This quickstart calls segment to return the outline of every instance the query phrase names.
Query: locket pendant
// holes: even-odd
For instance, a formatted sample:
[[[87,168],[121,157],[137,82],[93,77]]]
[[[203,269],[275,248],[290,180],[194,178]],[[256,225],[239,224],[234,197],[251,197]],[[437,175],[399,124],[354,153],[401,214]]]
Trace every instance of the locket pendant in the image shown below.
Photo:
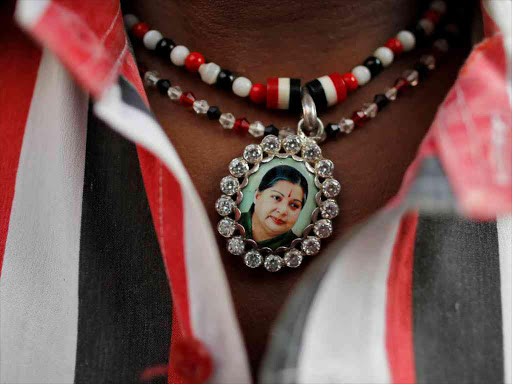
[[[302,101],[304,117],[298,124],[297,133],[281,138],[271,135],[264,137],[260,144],[250,144],[244,150],[242,156],[232,160],[229,165],[229,175],[223,178],[220,183],[222,195],[216,202],[216,210],[222,218],[217,225],[218,232],[227,239],[227,248],[230,253],[241,258],[248,267],[255,268],[262,266],[270,272],[276,272],[285,267],[295,268],[301,265],[304,258],[318,254],[321,248],[321,240],[330,236],[334,230],[332,220],[339,214],[339,208],[335,199],[340,193],[341,185],[333,176],[334,165],[332,161],[323,157],[318,143],[325,138],[322,122],[316,117],[316,110],[310,95],[305,93]],[[316,134],[308,137],[303,130],[305,125],[309,126],[310,122],[315,123]]]

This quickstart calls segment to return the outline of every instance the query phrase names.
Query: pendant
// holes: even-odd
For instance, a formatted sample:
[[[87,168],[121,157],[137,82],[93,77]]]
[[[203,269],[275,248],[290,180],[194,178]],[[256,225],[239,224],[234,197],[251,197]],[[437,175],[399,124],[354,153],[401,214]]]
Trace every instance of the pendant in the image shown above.
[[[257,268],[263,265],[267,271],[276,272],[285,267],[295,268],[301,265],[304,258],[318,254],[321,248],[321,240],[330,236],[334,230],[332,220],[339,214],[339,208],[335,199],[341,191],[341,184],[333,178],[334,165],[332,161],[323,157],[321,149],[318,144],[323,138],[323,126],[320,120],[316,118],[317,132],[315,137],[307,136],[302,129],[306,119],[301,119],[298,125],[297,133],[281,138],[271,135],[264,137],[260,144],[250,144],[244,150],[242,156],[233,159],[229,165],[229,175],[223,178],[220,183],[221,195],[216,202],[216,210],[222,218],[217,225],[218,232],[227,239],[227,248],[230,253],[243,259],[244,264],[251,268]],[[307,112],[303,103],[304,115]]]

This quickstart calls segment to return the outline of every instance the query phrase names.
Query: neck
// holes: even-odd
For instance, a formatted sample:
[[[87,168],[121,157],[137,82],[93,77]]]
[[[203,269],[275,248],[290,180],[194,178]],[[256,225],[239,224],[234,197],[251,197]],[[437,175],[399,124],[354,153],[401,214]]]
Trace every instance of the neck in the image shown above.
[[[264,83],[267,77],[296,77],[306,81],[328,73],[348,71],[372,54],[373,50],[384,43],[402,29],[416,20],[420,7],[419,1],[401,0],[383,0],[349,1],[327,0],[320,3],[312,2],[253,0],[248,2],[239,0],[203,1],[152,0],[148,1],[133,1],[125,7],[168,37],[194,51],[202,52],[208,61],[213,61],[223,67],[248,76],[254,81]]]

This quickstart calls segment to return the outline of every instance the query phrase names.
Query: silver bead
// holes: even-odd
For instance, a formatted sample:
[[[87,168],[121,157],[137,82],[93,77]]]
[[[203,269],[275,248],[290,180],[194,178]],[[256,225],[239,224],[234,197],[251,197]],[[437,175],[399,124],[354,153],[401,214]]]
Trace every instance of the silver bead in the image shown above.
[[[205,114],[208,112],[209,106],[206,100],[195,100],[193,104],[193,110],[198,114]]]
[[[313,230],[316,236],[320,238],[325,238],[329,237],[332,233],[333,228],[332,225],[331,221],[328,219],[321,219],[314,224],[314,226]]]
[[[282,268],[283,264],[283,260],[280,256],[274,255],[271,255],[267,256],[264,263],[264,267],[270,272],[276,272],[280,270]]]
[[[265,128],[263,124],[259,121],[254,121],[256,122],[251,123],[249,127],[249,133],[254,137],[259,137],[263,136]]]
[[[408,69],[410,70],[405,70],[402,75],[403,78],[407,81],[410,86],[414,87],[418,85],[419,78],[419,74],[418,71]]]
[[[320,250],[321,244],[320,245],[320,240],[318,237],[312,236],[308,236],[307,238],[303,240],[302,245],[301,243],[302,251],[308,256],[317,254]]]
[[[317,160],[321,158],[322,154],[321,150],[317,143],[313,140],[310,139],[306,140],[302,148],[302,157],[307,161],[313,161]]]
[[[295,135],[289,135],[283,139],[283,143],[282,145],[285,151],[289,154],[295,154],[300,151],[300,150],[302,146],[302,141],[300,137]]]
[[[220,187],[222,192],[227,195],[232,195],[238,192],[239,187],[239,183],[238,179],[232,176],[226,176],[221,180]]]
[[[228,129],[232,129],[235,123],[235,117],[230,113],[222,113],[219,119],[219,122],[223,128]]]
[[[372,119],[376,117],[378,110],[378,106],[374,103],[367,103],[363,105],[363,112],[367,117]]]
[[[158,72],[154,71],[147,71],[144,75],[144,83],[148,86],[156,86],[156,83],[160,80]]]
[[[183,93],[180,87],[178,86],[173,86],[168,89],[168,95],[171,100],[177,102],[179,101],[182,94]]]
[[[261,145],[264,151],[272,155],[277,154],[280,150],[281,146],[281,142],[280,139],[273,135],[267,135],[262,141]]]
[[[227,237],[231,237],[235,231],[236,229],[236,222],[233,220],[229,218],[225,217],[219,222],[217,227],[218,231],[222,236]]]
[[[286,252],[284,256],[284,261],[287,267],[294,268],[298,267],[302,263],[303,257],[303,255],[301,251],[297,249],[293,248]]]
[[[323,159],[323,160],[318,161],[315,166],[315,170],[318,176],[325,178],[332,176],[333,168],[334,170],[334,165],[332,161],[327,159]]]
[[[221,196],[216,202],[215,206],[218,213],[222,216],[228,216],[232,211],[234,207],[234,201],[230,198],[227,196]]]
[[[261,254],[256,250],[249,250],[244,257],[244,261],[246,265],[247,266],[251,268],[256,268],[260,266],[263,262],[263,258]]]
[[[390,88],[385,92],[385,94],[386,98],[391,101],[395,101],[397,97],[397,89],[394,87]]]
[[[333,179],[326,179],[322,184],[322,190],[324,195],[328,198],[332,198],[336,196],[340,193],[341,189],[341,185],[340,184],[337,180]]]
[[[246,160],[242,158],[236,158],[231,161],[229,165],[229,170],[232,175],[236,177],[243,177],[249,170],[249,166]]]
[[[352,132],[355,126],[355,125],[352,119],[342,118],[339,123],[340,131],[345,132],[343,133],[348,134]]]
[[[243,156],[246,161],[251,164],[253,164],[257,163],[261,161],[263,157],[263,151],[260,145],[254,144],[250,144],[244,149]]]
[[[320,207],[322,217],[326,219],[332,219],[336,217],[339,213],[339,208],[335,200],[331,199],[329,199],[324,201]]]
[[[430,70],[434,70],[435,69],[436,61],[434,56],[430,55],[423,55],[422,57],[421,55],[420,62],[423,64]]]
[[[242,237],[241,236],[237,236],[228,240],[228,251],[234,255],[241,255],[244,253],[245,249],[245,243]]]

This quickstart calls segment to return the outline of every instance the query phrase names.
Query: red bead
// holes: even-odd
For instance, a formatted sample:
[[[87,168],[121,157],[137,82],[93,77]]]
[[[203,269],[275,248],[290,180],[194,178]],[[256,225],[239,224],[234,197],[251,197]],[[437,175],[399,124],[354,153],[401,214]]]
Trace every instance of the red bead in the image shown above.
[[[191,92],[185,92],[187,93],[183,93],[180,97],[180,103],[183,105],[191,107],[193,104],[196,99],[193,93]]]
[[[197,52],[191,52],[186,58],[184,64],[187,70],[191,72],[197,72],[200,66],[205,63],[205,59],[203,55],[201,53]]]
[[[240,118],[235,120],[235,123],[233,127],[233,130],[240,133],[247,133],[249,130],[250,123],[244,118]]]
[[[351,73],[346,73],[342,75],[342,78],[349,92],[350,91],[351,92],[357,90],[358,86],[358,82],[356,77]]]
[[[441,18],[441,14],[440,14],[436,11],[431,9],[431,10],[426,11],[423,17],[429,20],[434,24],[438,24]]]
[[[132,34],[139,39],[143,39],[144,35],[148,32],[150,28],[149,27],[146,23],[140,22],[139,22],[132,27]]]
[[[204,383],[211,377],[213,370],[213,361],[206,347],[199,341],[195,339],[178,340],[173,351],[173,356],[170,362],[178,376],[182,378],[185,383],[195,384]]]
[[[257,83],[252,86],[249,97],[250,97],[251,101],[252,101],[257,104],[261,104],[265,102],[266,100],[266,94],[267,90],[266,85],[259,83]]]
[[[394,54],[397,55],[401,54],[403,51],[403,47],[401,41],[396,38],[391,38],[386,42],[385,46],[390,49],[391,49]]]
[[[341,75],[336,72],[329,75],[328,75],[332,82],[335,88],[337,96],[337,103],[341,103],[342,101],[346,100],[347,96],[347,87]]]
[[[410,85],[409,84],[407,80],[403,78],[399,78],[395,83],[394,87],[396,88],[398,93],[400,93],[406,88]]]
[[[352,119],[356,127],[362,127],[364,124],[368,119],[368,117],[361,111],[355,111],[352,116]]]

